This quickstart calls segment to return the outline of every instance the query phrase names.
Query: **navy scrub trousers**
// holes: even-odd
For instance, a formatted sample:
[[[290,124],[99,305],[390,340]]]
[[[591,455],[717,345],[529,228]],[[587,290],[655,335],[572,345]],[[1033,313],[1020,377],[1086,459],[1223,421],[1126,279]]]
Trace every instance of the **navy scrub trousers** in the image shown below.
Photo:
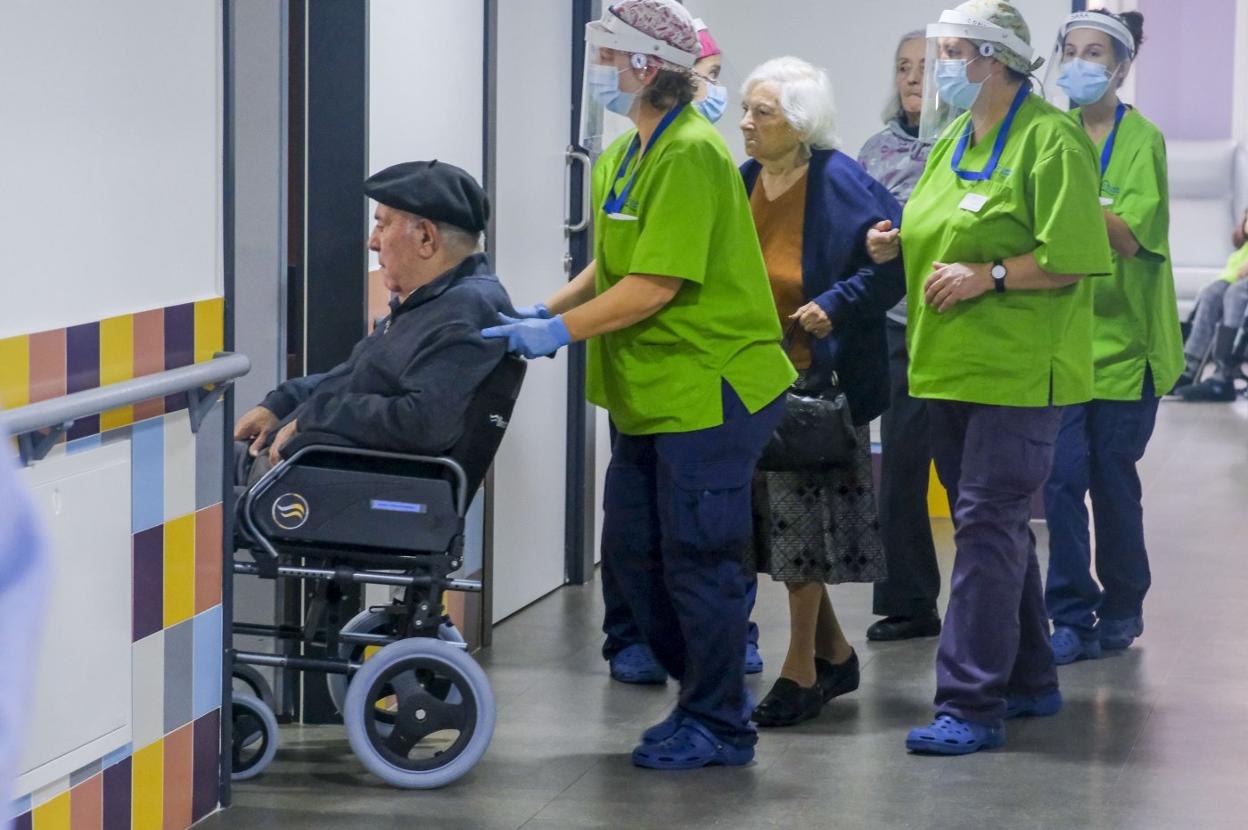
[[[691,432],[644,435],[616,434],[605,484],[602,547],[604,567],[609,570],[640,631],[664,669],[681,683],[678,707],[684,715],[696,718],[725,742],[741,746],[753,745],[758,738],[748,719],[744,680],[744,655],[747,625],[747,556],[751,542],[751,478],[761,452],[783,416],[783,395],[751,416],[729,384],[723,382],[723,425]]]
[[[975,722],[997,725],[1004,719],[1006,694],[1045,695],[1059,688],[1034,538],[1029,525],[1031,498],[1048,477],[1063,409],[1056,407],[1027,408],[929,400],[928,407],[937,472],[944,486],[956,495],[954,514],[956,556],[951,579],[950,597],[938,650],[936,712]]]
[[[1048,614],[1056,626],[1068,626],[1090,634],[1098,619],[1119,620],[1142,616],[1143,600],[1151,582],[1143,525],[1142,491],[1136,465],[1143,456],[1154,429],[1158,407],[1151,370],[1147,369],[1140,401],[1096,400],[1066,409],[1057,443],[1054,464],[1044,492],[1050,539],[1050,554],[1045,597]],[[1096,540],[1096,572],[1102,585],[1092,576],[1088,510],[1084,500],[1090,491]]]

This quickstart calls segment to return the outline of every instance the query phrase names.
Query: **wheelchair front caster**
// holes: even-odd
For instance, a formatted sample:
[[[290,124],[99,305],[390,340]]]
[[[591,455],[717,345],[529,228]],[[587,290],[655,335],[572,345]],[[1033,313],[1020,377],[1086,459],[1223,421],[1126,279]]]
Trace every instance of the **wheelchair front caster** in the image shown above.
[[[410,789],[429,789],[444,786],[464,776],[486,752],[494,729],[496,711],[493,695],[484,671],[463,649],[433,638],[411,638],[387,645],[363,665],[349,683],[343,714],[349,743],[365,767],[392,786]]]
[[[276,712],[275,698],[271,686],[261,673],[251,665],[235,663],[231,666],[232,681],[236,681],[235,690],[250,694],[266,705],[271,711]]]
[[[248,780],[261,774],[273,760],[278,746],[278,725],[273,711],[255,696],[235,690],[232,694],[232,770],[231,779],[235,781]]]

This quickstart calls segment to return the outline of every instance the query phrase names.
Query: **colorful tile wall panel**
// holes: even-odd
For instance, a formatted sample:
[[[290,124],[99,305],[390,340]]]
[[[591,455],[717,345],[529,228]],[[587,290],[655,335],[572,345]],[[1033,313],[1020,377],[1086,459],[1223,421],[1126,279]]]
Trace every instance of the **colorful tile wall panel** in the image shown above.
[[[221,604],[223,560],[222,551],[223,516],[222,505],[218,503],[195,512],[195,592],[194,611],[199,614]]]
[[[138,377],[164,371],[164,309],[156,309],[133,314],[133,376]],[[134,404],[134,420],[142,420],[165,414],[164,398],[157,398],[152,400]]]
[[[100,347],[99,370],[99,381],[102,386],[129,380],[134,377],[134,315],[124,315],[101,321],[99,333]],[[130,405],[108,412],[102,413],[100,417],[100,430],[106,431],[128,425],[134,421],[134,406]]]
[[[195,517],[192,513],[164,523],[163,560],[164,573],[163,624],[166,629],[190,619],[194,613],[195,547]]]
[[[139,641],[162,630],[164,616],[164,528],[161,524],[133,535],[133,641]]]
[[[103,830],[131,830],[132,780],[132,758],[127,756],[115,765],[106,767],[103,774]]]
[[[189,723],[164,737],[163,802],[163,830],[184,830],[192,824],[193,753],[194,747],[193,724]]]
[[[212,812],[217,806],[219,794],[220,750],[220,708],[194,721],[194,753],[192,819],[197,822]]]
[[[188,620],[165,630],[164,635],[164,719],[163,730],[166,734],[182,727],[193,720],[194,660],[194,626],[192,621]]]
[[[99,773],[74,786],[70,793],[70,830],[103,830],[103,777]]]
[[[163,463],[164,467],[163,486],[163,519],[167,521],[193,513],[196,509],[196,434],[191,431],[188,411],[183,410],[166,416],[163,437],[164,442]],[[217,472],[217,493],[220,500],[221,485],[220,466],[219,462],[213,466]]]
[[[194,362],[194,351],[195,337],[194,330],[195,318],[194,303],[189,303],[165,308],[164,317],[164,345],[165,369],[171,369],[189,365]],[[187,393],[179,393],[165,397],[166,412],[187,407]]]
[[[0,408],[12,408],[25,405],[29,402],[30,384],[30,341],[28,336],[21,336],[0,339]]]
[[[192,716],[197,719],[220,707],[222,700],[222,689],[223,653],[222,649],[223,623],[222,607],[218,605],[193,618],[193,638],[194,660],[193,671]]]
[[[166,733],[164,712],[165,702],[165,632],[158,632],[132,645],[132,716],[131,720],[132,742],[133,746],[145,746],[161,738]]]
[[[71,393],[98,388],[101,382],[100,367],[100,323],[93,322],[66,328],[66,392]],[[67,439],[71,440],[99,432],[101,418],[98,414],[83,417],[75,421],[67,433]]]
[[[132,454],[131,461],[133,528],[137,531],[159,526],[164,521],[164,418],[154,418],[136,423],[132,426]]]
[[[163,740],[159,740],[133,753],[132,759],[132,800],[131,809],[133,830],[163,830],[164,778],[164,765]]]
[[[71,808],[70,792],[65,792],[32,810],[33,818],[33,830],[71,830],[70,816]]]
[[[211,359],[215,353],[222,351],[224,347],[224,298],[216,298],[195,303],[193,312],[194,320],[194,333],[193,337],[195,362],[203,362]]]

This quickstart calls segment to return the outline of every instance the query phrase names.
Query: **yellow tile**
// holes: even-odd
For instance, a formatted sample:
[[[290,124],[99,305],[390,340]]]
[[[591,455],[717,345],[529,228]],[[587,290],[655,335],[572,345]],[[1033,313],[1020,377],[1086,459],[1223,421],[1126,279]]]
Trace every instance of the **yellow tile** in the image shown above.
[[[195,362],[201,362],[211,359],[213,354],[223,350],[224,320],[224,298],[213,299],[196,302],[194,309],[194,336]]]
[[[134,363],[133,315],[123,315],[101,321],[100,326],[100,382],[101,386],[132,379]],[[134,421],[133,405],[101,413],[100,426],[102,432],[128,425]]]
[[[191,618],[194,613],[195,537],[195,518],[193,513],[164,523],[164,611],[163,626],[167,628]]]
[[[0,339],[0,409],[23,406],[29,403],[30,368],[29,339],[26,335],[10,338]]]
[[[33,810],[33,830],[70,830],[71,825],[70,820],[70,792],[65,792]]]
[[[163,740],[158,740],[134,753],[132,759],[132,830],[162,830],[163,822]]]
[[[947,494],[940,482],[933,463],[929,475],[928,504],[929,516],[935,518],[950,518],[950,513]]]

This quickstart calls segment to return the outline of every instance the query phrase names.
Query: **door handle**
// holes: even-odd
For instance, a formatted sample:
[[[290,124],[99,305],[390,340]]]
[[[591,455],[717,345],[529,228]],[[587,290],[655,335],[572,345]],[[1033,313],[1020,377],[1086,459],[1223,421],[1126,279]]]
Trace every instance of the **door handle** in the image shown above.
[[[587,229],[590,223],[591,213],[591,175],[592,163],[588,154],[571,145],[565,151],[565,176],[569,165],[578,163],[582,165],[581,194],[581,212],[579,221],[573,222],[571,215],[565,216],[565,230],[569,235],[581,232]],[[569,205],[568,211],[570,215],[571,202],[570,193],[568,200]]]

